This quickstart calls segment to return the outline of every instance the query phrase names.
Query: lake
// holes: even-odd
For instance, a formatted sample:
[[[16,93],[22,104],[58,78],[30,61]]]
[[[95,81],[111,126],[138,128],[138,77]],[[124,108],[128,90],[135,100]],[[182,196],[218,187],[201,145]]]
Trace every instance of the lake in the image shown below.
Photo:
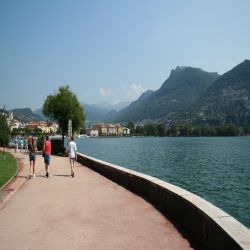
[[[250,228],[250,137],[165,137],[161,138],[157,137],[120,137],[118,138],[85,138],[76,140],[78,151],[87,155],[137,171],[156,177],[170,183],[177,185],[202,197],[227,212],[249,228]]]

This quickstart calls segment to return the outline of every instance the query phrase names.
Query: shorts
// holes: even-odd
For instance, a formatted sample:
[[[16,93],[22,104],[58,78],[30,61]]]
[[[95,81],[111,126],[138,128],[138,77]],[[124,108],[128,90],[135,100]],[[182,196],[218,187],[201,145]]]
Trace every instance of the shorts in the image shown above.
[[[46,164],[50,164],[50,155],[49,154],[45,154],[44,159],[44,163]]]
[[[35,161],[36,159],[36,157],[35,153],[30,153],[29,156],[29,161]]]

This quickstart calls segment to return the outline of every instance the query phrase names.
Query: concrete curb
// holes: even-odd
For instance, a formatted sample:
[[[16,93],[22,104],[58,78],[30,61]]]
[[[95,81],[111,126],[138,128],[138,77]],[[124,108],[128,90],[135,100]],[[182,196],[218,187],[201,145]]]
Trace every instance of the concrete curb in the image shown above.
[[[200,197],[179,187],[163,181],[154,177],[134,171],[103,161],[78,153],[78,162],[99,173],[109,179],[115,182],[147,200],[168,218],[173,221],[180,231],[193,243],[199,248],[204,249],[250,249],[250,230],[227,213]]]

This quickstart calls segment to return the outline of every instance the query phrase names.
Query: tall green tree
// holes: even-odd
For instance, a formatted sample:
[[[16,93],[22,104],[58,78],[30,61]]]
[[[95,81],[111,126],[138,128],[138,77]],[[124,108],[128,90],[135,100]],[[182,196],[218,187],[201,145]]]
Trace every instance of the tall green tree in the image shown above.
[[[10,137],[10,130],[8,125],[6,121],[6,119],[0,112],[0,144],[1,146],[5,146],[9,143]]]
[[[58,88],[58,92],[53,95],[48,95],[43,105],[43,114],[48,117],[54,120],[58,121],[60,127],[63,135],[62,146],[64,145],[64,136],[67,135],[68,127],[68,123],[69,119],[72,120],[72,132],[79,131],[83,124],[85,119],[84,111],[79,102],[76,96],[69,88],[69,86],[63,86]]]

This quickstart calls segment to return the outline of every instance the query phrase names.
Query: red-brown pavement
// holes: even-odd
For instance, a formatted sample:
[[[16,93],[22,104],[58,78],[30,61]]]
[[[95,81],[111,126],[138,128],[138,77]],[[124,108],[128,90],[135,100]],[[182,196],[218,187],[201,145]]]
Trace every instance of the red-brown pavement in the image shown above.
[[[167,219],[146,201],[95,172],[77,163],[75,167],[75,178],[71,178],[69,162],[67,158],[52,156],[49,178],[45,178],[43,159],[41,155],[37,155],[36,168],[36,177],[29,180],[23,177],[28,176],[28,155],[20,153],[14,155],[19,157],[24,166],[15,181],[8,186],[14,194],[10,198],[11,192],[5,197],[0,208],[0,249],[97,249],[190,249],[190,245]]]

